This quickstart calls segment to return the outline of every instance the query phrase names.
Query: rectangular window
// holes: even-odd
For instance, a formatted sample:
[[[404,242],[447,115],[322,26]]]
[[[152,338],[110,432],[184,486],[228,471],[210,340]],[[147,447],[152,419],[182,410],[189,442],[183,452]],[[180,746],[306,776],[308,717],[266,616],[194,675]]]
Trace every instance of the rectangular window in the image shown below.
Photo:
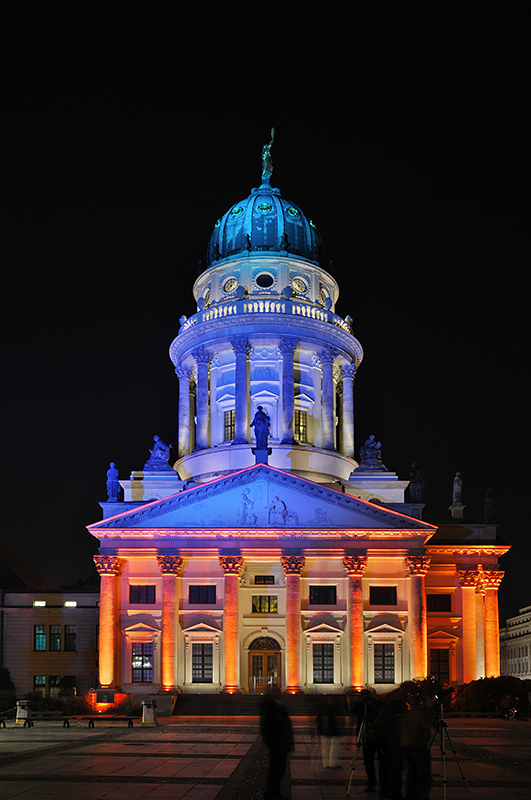
[[[77,647],[77,640],[76,625],[65,625],[65,636],[64,651],[76,651]]]
[[[212,683],[213,679],[213,647],[212,643],[192,643],[192,683]]]
[[[49,688],[49,692],[50,698],[55,698],[59,696],[61,689],[60,684],[61,680],[61,676],[49,676],[48,678]]]
[[[224,441],[232,441],[235,437],[235,410],[224,411]]]
[[[337,601],[336,594],[336,586],[309,586],[309,605],[336,605]]]
[[[397,604],[397,586],[369,586],[370,596],[370,605],[377,606],[389,606]]]
[[[307,412],[300,410],[294,410],[293,429],[293,437],[296,442],[307,443]]]
[[[278,597],[270,595],[256,595],[252,597],[252,613],[278,613]]]
[[[38,694],[45,698],[46,692],[46,675],[35,675],[33,683],[33,690],[35,694]]]
[[[428,612],[451,612],[452,609],[451,604],[451,594],[427,594],[427,608]]]
[[[56,651],[56,652],[61,650],[61,625],[49,625],[49,650],[52,651]]]
[[[445,648],[446,649],[430,649],[430,676],[431,676],[441,683],[445,683],[449,682],[449,650]]]
[[[334,661],[333,644],[329,644],[313,643],[313,682],[319,684],[334,683]]]
[[[132,645],[132,682],[149,683],[153,681],[153,646],[152,642],[134,642]]]
[[[46,651],[46,629],[45,625],[34,625],[34,651]]]
[[[156,603],[156,587],[153,585],[130,585],[129,590],[129,600],[130,604],[141,604],[143,605]]]
[[[374,682],[381,684],[390,684],[394,683],[394,646],[391,642],[390,644],[374,644]]]
[[[254,581],[255,585],[274,585],[275,581],[274,575],[255,575]]]
[[[189,585],[189,604],[216,604],[216,585]]]

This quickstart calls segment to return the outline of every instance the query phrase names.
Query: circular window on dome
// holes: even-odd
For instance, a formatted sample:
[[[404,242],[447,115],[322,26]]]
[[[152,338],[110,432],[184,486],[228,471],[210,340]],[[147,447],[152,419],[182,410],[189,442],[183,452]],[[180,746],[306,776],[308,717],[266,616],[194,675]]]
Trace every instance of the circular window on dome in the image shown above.
[[[287,212],[290,216],[295,218],[300,216],[300,213],[298,209],[292,206],[291,206],[287,208]]]
[[[235,277],[231,277],[227,279],[223,285],[223,291],[226,293],[232,293],[237,287],[237,280]]]
[[[292,286],[294,291],[298,294],[304,294],[307,290],[307,284],[302,278],[298,277],[294,277],[292,280]]]
[[[219,218],[214,225],[214,229],[215,228],[219,227],[221,223],[221,219]]]
[[[274,279],[270,274],[266,273],[262,273],[257,276],[255,280],[257,285],[262,288],[269,288],[273,285]]]
[[[243,207],[239,206],[237,206],[232,209],[230,213],[232,217],[236,217],[242,214],[243,212]]]
[[[327,297],[329,296],[327,290],[321,287],[319,295],[320,303],[323,305],[325,305]]]
[[[210,289],[207,288],[204,295],[204,306],[207,307],[210,305],[210,301],[211,297],[210,293]]]
[[[316,228],[315,223],[310,218],[309,222],[310,226],[314,228]]]
[[[258,211],[265,214],[266,213],[270,213],[268,212],[272,211],[273,206],[271,204],[267,203],[262,203],[257,206]]]

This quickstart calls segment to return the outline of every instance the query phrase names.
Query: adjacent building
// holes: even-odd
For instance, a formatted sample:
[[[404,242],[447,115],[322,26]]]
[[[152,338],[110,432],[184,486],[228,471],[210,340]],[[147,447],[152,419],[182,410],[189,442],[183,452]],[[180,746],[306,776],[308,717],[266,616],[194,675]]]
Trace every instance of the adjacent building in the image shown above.
[[[120,482],[123,501],[113,465],[108,473],[108,501],[103,503],[103,519],[88,528],[100,543],[95,562],[101,577],[99,680],[101,687],[140,695],[161,692],[259,692],[269,688],[289,692],[344,692],[370,686],[384,692],[405,680],[433,674],[441,680],[465,681],[499,673],[498,589],[502,576],[497,559],[509,548],[497,542],[495,525],[470,525],[464,519],[460,498],[454,498],[451,521],[438,527],[423,521],[419,486],[415,487],[416,502],[405,502],[407,483],[383,465],[380,442],[370,436],[355,460],[354,387],[364,352],[353,331],[353,319],[336,314],[339,286],[323,263],[321,238],[312,219],[271,185],[270,146],[266,146],[261,184],[216,221],[209,244],[206,267],[193,286],[198,312],[184,318],[169,351],[179,385],[177,458],[157,434],[145,466]]]
[[[522,679],[531,679],[531,606],[519,609],[519,614],[506,620],[506,626],[501,629],[500,634],[501,666],[501,674],[509,675]]]

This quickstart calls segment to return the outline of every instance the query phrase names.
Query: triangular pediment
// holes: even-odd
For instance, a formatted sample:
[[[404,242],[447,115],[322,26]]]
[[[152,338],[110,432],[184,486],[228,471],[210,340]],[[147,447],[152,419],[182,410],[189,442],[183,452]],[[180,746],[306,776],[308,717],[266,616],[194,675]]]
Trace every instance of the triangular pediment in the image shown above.
[[[176,494],[143,505],[89,526],[89,531],[100,538],[105,531],[121,530],[156,529],[159,533],[197,529],[288,529],[292,530],[341,529],[393,531],[414,530],[429,536],[434,532],[434,527],[418,520],[313,482],[293,474],[267,465],[259,464],[202,484],[197,484]]]

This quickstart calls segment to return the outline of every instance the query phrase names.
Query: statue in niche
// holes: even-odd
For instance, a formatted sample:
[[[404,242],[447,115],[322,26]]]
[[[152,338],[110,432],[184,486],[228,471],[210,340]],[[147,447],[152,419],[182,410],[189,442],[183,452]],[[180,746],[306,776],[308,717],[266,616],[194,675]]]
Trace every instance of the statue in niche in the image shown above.
[[[410,481],[409,490],[411,502],[423,502],[424,498],[425,478],[423,471],[416,462],[413,462],[411,466],[410,475]]]
[[[173,445],[166,445],[158,435],[154,435],[154,447],[149,449],[150,457],[144,466],[144,470],[148,469],[167,468],[171,469],[168,464],[170,457],[170,450]]]
[[[107,476],[106,487],[108,498],[108,502],[119,502],[120,485],[118,479],[119,473],[115,466],[115,462],[110,462],[110,467],[107,471],[106,476]]]
[[[382,464],[381,447],[381,443],[376,441],[374,435],[370,435],[369,439],[366,440],[365,445],[360,448],[360,469],[364,470],[387,471],[387,468]]]
[[[262,160],[262,180],[266,179],[268,183],[273,173],[273,165],[271,151],[274,142],[275,130],[273,127],[271,130],[271,140],[269,144],[265,144],[262,148],[261,158]]]
[[[495,511],[495,500],[493,492],[493,489],[489,487],[486,492],[484,503],[484,513],[485,523],[492,523],[496,522]]]
[[[268,438],[271,426],[271,422],[270,418],[261,405],[258,405],[254,418],[250,425],[254,430],[256,441],[256,448],[266,448],[268,445]]]
[[[452,505],[462,505],[462,482],[461,473],[457,472],[454,478],[453,482]]]
[[[257,520],[256,514],[251,514],[249,513],[255,502],[249,498],[249,489],[244,489],[241,494],[240,497],[238,513],[237,524],[242,525],[255,525]]]

